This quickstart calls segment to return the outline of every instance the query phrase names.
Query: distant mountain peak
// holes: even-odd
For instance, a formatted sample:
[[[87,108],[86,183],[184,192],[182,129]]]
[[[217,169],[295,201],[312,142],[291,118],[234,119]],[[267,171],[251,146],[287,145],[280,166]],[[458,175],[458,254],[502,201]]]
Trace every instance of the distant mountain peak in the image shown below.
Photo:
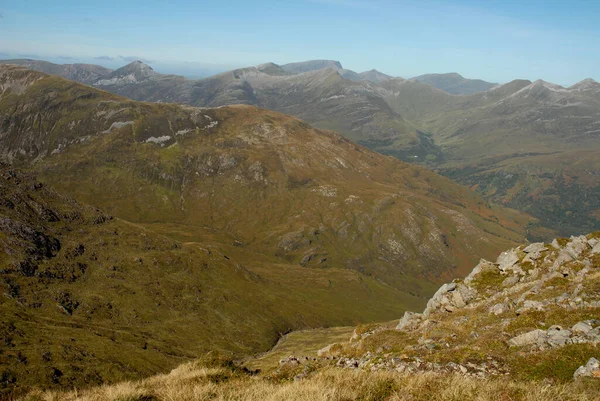
[[[565,88],[557,84],[552,83],[541,79],[538,79],[531,84],[532,87],[543,87],[549,90],[554,91],[562,92],[563,91],[568,91]]]
[[[328,68],[332,68],[336,70],[343,70],[342,64],[338,61],[332,60],[309,60],[307,61],[290,63],[280,66],[285,71],[291,73],[301,73],[323,69]]]
[[[285,75],[286,71],[279,65],[272,62],[268,62],[266,63],[260,64],[256,66],[256,69],[261,72],[270,75]]]
[[[256,66],[259,70],[261,69],[275,67],[280,67],[280,66],[272,62],[265,62],[267,63],[263,63]]]
[[[375,69],[371,69],[371,70],[363,72],[357,75],[359,75],[363,80],[372,81],[370,82],[380,83],[388,80],[394,78],[391,76],[383,73]]]
[[[461,74],[454,72],[449,73],[439,73],[427,74],[411,78],[412,81],[416,81],[428,84],[451,94],[463,95],[486,91],[496,86],[496,83],[487,82],[479,79],[472,79],[464,78]]]
[[[139,60],[136,60],[114,71],[95,83],[95,85],[123,85],[143,82],[151,79],[159,74],[155,72],[151,66]]]
[[[122,67],[115,71],[115,72],[120,71],[124,72],[135,71],[139,71],[145,73],[155,73],[152,67],[149,65],[141,61],[137,60],[136,60]]]
[[[587,78],[571,86],[569,89],[582,90],[596,89],[600,89],[600,83],[591,78]]]

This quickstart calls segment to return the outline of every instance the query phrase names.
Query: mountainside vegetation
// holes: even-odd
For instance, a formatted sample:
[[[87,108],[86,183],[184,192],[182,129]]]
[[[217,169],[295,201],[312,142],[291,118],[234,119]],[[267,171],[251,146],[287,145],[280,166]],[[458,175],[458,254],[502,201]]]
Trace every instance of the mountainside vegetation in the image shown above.
[[[0,168],[0,267],[0,332],[1,342],[0,387],[2,392],[34,385],[45,387],[78,387],[146,376],[167,370],[212,350],[241,355],[253,354],[270,348],[281,334],[293,329],[389,318],[401,309],[421,304],[422,300],[352,270],[331,268],[315,271],[214,241],[181,242],[120,219],[61,195],[32,176],[4,165]]]
[[[182,365],[168,374],[137,381],[73,392],[31,392],[25,400],[49,399],[114,401],[123,399],[184,400],[211,399],[280,400],[516,400],[568,400],[587,401],[600,397],[600,363],[597,358],[600,342],[599,298],[600,272],[600,231],[584,236],[554,239],[551,243],[536,243],[520,246],[501,253],[494,263],[482,259],[465,279],[456,279],[442,286],[428,302],[423,313],[407,312],[399,321],[357,326],[353,332],[347,327],[289,333],[268,354],[242,361],[233,361],[213,353],[194,362]]]
[[[510,209],[492,207],[470,190],[427,170],[368,150],[331,131],[318,130],[295,118],[250,106],[207,108],[133,101],[64,79],[13,66],[0,66],[0,158],[11,166],[2,166],[0,241],[6,250],[2,262],[2,331],[2,387],[9,389],[37,384],[44,387],[80,386],[140,377],[164,371],[213,349],[242,357],[265,351],[285,332],[296,329],[389,320],[408,309],[421,308],[440,282],[462,274],[482,255],[488,257],[523,240],[530,217]]]
[[[343,267],[385,276],[422,276],[435,280],[477,259],[471,249],[493,252],[522,237],[522,228],[531,219],[514,211],[492,208],[470,191],[422,168],[379,155],[355,144],[332,132],[316,130],[295,118],[247,106],[211,109],[134,102],[77,84],[23,70],[13,69],[14,78],[24,73],[31,86],[18,83],[24,92],[2,96],[0,102],[5,118],[2,158],[17,165],[30,166],[59,189],[84,201],[104,208],[115,216],[146,225],[168,224],[172,227],[183,226],[195,236],[212,236],[214,231],[227,236],[229,241],[297,263]]]

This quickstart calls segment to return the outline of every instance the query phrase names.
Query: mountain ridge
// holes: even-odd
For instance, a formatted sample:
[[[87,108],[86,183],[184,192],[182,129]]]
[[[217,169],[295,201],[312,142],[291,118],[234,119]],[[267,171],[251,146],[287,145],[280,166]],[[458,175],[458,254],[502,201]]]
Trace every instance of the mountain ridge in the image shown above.
[[[452,95],[434,87],[417,81],[394,78],[377,83],[344,79],[342,70],[322,69],[296,74],[287,73],[274,64],[263,68],[251,67],[231,71],[201,80],[188,80],[182,77],[157,74],[153,78],[137,84],[98,86],[102,89],[136,100],[179,103],[211,107],[233,104],[249,104],[290,114],[303,119],[319,128],[334,130],[350,139],[381,153],[424,165],[475,189],[490,201],[497,202],[531,213],[541,220],[541,225],[531,228],[531,238],[549,238],[559,233],[565,235],[577,233],[582,226],[587,232],[600,226],[600,221],[595,217],[600,206],[583,199],[594,199],[593,193],[597,183],[586,164],[592,167],[598,162],[589,150],[599,146],[593,135],[598,117],[599,94],[594,83],[587,81],[571,89],[525,80],[517,80],[470,95]],[[556,151],[565,151],[563,158],[579,162],[565,165],[557,155]],[[548,169],[546,176],[526,174],[527,169],[538,171]],[[544,194],[542,203],[535,200],[540,194]]]

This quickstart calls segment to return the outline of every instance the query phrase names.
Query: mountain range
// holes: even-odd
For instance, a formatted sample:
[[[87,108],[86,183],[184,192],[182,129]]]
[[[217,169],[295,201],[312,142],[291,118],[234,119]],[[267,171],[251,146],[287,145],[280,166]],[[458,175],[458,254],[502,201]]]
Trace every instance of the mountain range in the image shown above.
[[[294,115],[318,127],[337,131],[346,137],[381,153],[424,165],[476,190],[489,201],[504,204],[532,214],[541,221],[528,229],[530,238],[548,238],[557,233],[565,235],[599,229],[598,162],[599,84],[589,78],[568,89],[542,81],[516,80],[503,85],[488,84],[486,91],[471,94],[453,95],[431,85],[446,88],[464,81],[455,74],[428,75],[407,80],[385,76],[375,71],[353,75],[344,70],[339,62],[320,60],[279,66],[272,63],[231,71],[201,80],[191,80],[178,76],[158,74],[145,64],[137,62],[111,72],[91,84],[99,88],[137,100],[159,102],[171,102],[210,107],[233,104],[249,104]],[[465,86],[479,85],[478,81],[467,81]],[[362,74],[363,80],[354,78]]]
[[[1,65],[0,70],[0,160],[9,164],[2,166],[0,240],[5,251],[2,261],[2,318],[3,348],[2,385],[9,388],[37,383],[46,387],[84,385],[154,374],[215,349],[247,356],[268,349],[281,333],[294,329],[387,320],[410,308],[421,307],[441,281],[467,273],[468,266],[522,240],[533,218],[517,211],[490,205],[469,189],[424,168],[373,152],[331,131],[317,129],[296,118],[245,104],[214,108],[134,101],[96,88],[13,65]],[[184,78],[165,77],[138,63],[103,77],[111,85],[135,88],[141,83]],[[336,77],[337,71],[301,73]],[[246,73],[260,76],[258,69]]]
[[[249,104],[294,115],[319,128],[335,130],[350,139],[383,154],[422,164],[476,190],[489,201],[504,204],[531,214],[541,222],[529,228],[529,238],[548,238],[558,234],[566,235],[600,228],[597,165],[600,84],[588,78],[568,89],[542,81],[515,80],[501,86],[476,80],[465,80],[457,74],[430,74],[408,80],[390,77],[375,70],[359,74],[345,70],[338,61],[319,60],[281,65],[270,63],[228,72],[200,80],[190,80],[180,76],[158,74],[144,63],[135,62],[112,72],[84,64],[62,66],[28,60],[13,60],[12,62],[66,77],[84,77],[78,81],[136,100],[159,102],[171,102],[210,107],[233,104]],[[459,95],[450,93],[468,93],[469,86],[486,91]],[[100,70],[103,76],[90,81]]]

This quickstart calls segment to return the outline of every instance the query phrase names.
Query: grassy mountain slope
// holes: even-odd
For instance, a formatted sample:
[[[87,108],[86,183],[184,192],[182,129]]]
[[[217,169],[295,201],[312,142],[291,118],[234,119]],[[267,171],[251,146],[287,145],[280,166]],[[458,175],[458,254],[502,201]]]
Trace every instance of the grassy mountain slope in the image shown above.
[[[137,103],[53,77],[42,77],[22,93],[2,97],[0,107],[5,111],[4,158],[27,166],[32,160],[42,177],[77,198],[100,206],[119,217],[149,225],[181,227],[181,238],[211,237],[214,231],[227,236],[227,240],[283,260],[315,267],[329,266],[347,268],[382,277],[397,287],[421,293],[416,277],[434,280],[454,274],[476,258],[473,251],[493,252],[520,237],[519,230],[529,219],[509,211],[491,209],[472,192],[422,168],[371,152],[348,141],[335,133],[316,130],[295,118],[246,106],[214,109],[200,109],[170,105]]]
[[[289,333],[269,352],[257,358],[237,363],[213,355],[179,367],[168,374],[136,382],[124,382],[117,385],[57,393],[33,391],[26,400],[49,399],[114,401],[122,399],[191,400],[199,399],[292,400],[526,400],[534,401],[555,400],[585,401],[600,398],[600,365],[596,358],[600,341],[599,298],[600,274],[600,232],[585,236],[555,239],[551,244],[538,243],[521,246],[501,253],[494,264],[482,259],[467,278],[443,285],[429,301],[423,313],[408,313],[399,321],[355,327],[353,334],[347,327]],[[242,367],[261,368],[260,372],[250,372]],[[334,343],[320,349],[328,339]]]
[[[390,79],[377,83],[350,81],[332,69],[319,69],[301,74],[273,76],[249,67],[192,83],[186,80],[179,86],[168,85],[168,94],[152,89],[154,83],[104,88],[139,100],[176,101],[190,104],[213,106],[236,103],[253,104],[297,116],[318,127],[337,131],[350,139],[377,151],[403,160],[424,163],[459,182],[472,186],[491,201],[508,205],[533,214],[541,220],[542,226],[530,232],[531,238],[547,238],[558,232],[564,235],[597,229],[600,223],[595,217],[600,209],[597,200],[596,160],[590,151],[599,146],[596,136],[599,105],[598,84],[588,80],[567,90],[547,83],[517,80],[490,90],[469,95],[456,96],[420,82]],[[582,159],[586,161],[565,166],[565,161]],[[540,172],[533,177],[529,174],[531,170]],[[155,93],[150,98],[145,93]]]
[[[39,383],[44,386],[71,386],[152,374],[213,348],[245,354],[266,350],[280,334],[291,329],[389,319],[407,308],[419,307],[441,279],[461,274],[481,253],[490,254],[523,238],[519,230],[530,218],[505,209],[490,209],[475,193],[425,169],[371,152],[331,132],[317,130],[292,117],[247,106],[206,109],[163,104],[140,103],[56,77],[12,66],[0,67],[1,159],[37,172],[43,181],[85,203],[98,205],[117,218],[105,221],[85,217],[88,209],[42,186],[42,192],[27,175],[14,181],[9,168],[4,168],[2,213],[12,221],[61,243],[43,254],[28,251],[37,234],[13,243],[15,224],[3,224],[0,237],[10,248],[2,258],[3,300],[3,386]]]
[[[421,301],[356,272],[339,269],[313,271],[289,264],[272,262],[265,257],[211,242],[183,243],[114,217],[61,195],[31,176],[3,164],[0,169],[0,267],[0,285],[3,295],[0,299],[0,332],[2,338],[0,372],[2,390],[31,385],[68,387],[95,384],[149,375],[166,370],[210,350],[219,350],[243,355],[269,349],[280,334],[295,328],[337,324],[389,316],[401,305],[419,305]]]
[[[549,238],[558,232],[564,235],[597,229],[600,225],[598,214],[596,160],[592,152],[599,145],[596,136],[600,99],[600,85],[592,80],[586,80],[567,89],[541,81],[516,80],[483,92],[457,96],[415,80],[383,79],[378,83],[345,79],[344,70],[334,62],[302,63],[297,65],[308,72],[290,72],[272,63],[232,71],[196,81],[176,76],[157,74],[142,63],[135,62],[112,74],[110,80],[97,81],[101,88],[136,100],[183,103],[196,106],[218,106],[236,104],[248,104],[279,111],[301,118],[319,128],[335,130],[348,138],[383,154],[391,155],[406,161],[421,163],[479,191],[488,201],[504,204],[532,214],[540,220],[540,225],[529,232],[530,238]],[[145,76],[142,70],[153,73]]]

